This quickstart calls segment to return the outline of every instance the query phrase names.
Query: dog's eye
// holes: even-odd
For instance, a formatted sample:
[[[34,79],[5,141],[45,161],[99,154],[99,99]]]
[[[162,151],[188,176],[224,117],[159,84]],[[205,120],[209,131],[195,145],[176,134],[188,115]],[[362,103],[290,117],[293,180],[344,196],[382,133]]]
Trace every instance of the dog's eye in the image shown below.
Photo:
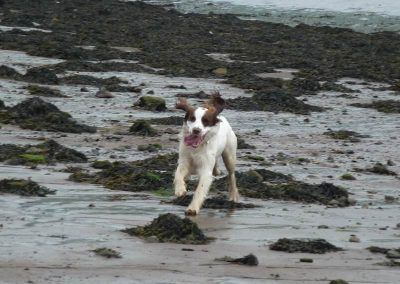
[[[209,124],[209,120],[206,118],[202,118],[203,125],[207,126]]]
[[[190,116],[189,119],[192,123],[193,122],[197,119],[193,116]]]

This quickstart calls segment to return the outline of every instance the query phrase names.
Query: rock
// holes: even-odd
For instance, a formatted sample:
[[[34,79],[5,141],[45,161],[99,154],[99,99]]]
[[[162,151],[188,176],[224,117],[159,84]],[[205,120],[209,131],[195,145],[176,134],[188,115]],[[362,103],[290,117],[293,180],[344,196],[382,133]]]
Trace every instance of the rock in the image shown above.
[[[7,108],[6,107],[3,101],[1,99],[0,101],[0,110]]]
[[[220,76],[221,77],[226,76],[228,72],[227,68],[223,67],[221,67],[214,69],[213,72],[216,76]]]
[[[89,92],[89,90],[85,87],[83,87],[79,90],[82,92]]]
[[[243,138],[238,137],[237,142],[237,149],[255,149],[256,147],[247,143]]]
[[[139,98],[139,100],[133,105],[136,106],[137,106],[146,110],[155,111],[165,111],[166,109],[166,104],[164,99],[159,97],[151,96],[143,96]]]
[[[5,78],[15,80],[20,80],[22,77],[22,75],[14,69],[10,67],[3,65],[1,65],[0,68],[0,76],[1,78]]]
[[[349,242],[354,242],[359,243],[360,241],[360,239],[355,235],[351,235],[349,239]]]
[[[329,229],[329,226],[325,225],[320,225],[319,224],[318,229]]]
[[[25,100],[9,109],[4,117],[0,117],[0,122],[7,123],[14,123],[25,129],[29,129],[38,131],[43,130],[54,132],[81,133],[84,132],[95,133],[97,128],[83,124],[78,124],[68,113],[60,111],[55,105],[45,102],[39,96]]]
[[[129,132],[132,134],[144,136],[157,136],[158,134],[158,133],[150,124],[150,123],[145,120],[138,120],[133,123],[133,125],[129,128]]]
[[[35,196],[44,197],[49,194],[55,194],[55,191],[42,186],[35,182],[30,180],[18,179],[4,179],[0,181],[0,193],[13,194],[24,196]]]
[[[165,242],[189,244],[207,244],[212,240],[205,235],[198,226],[188,218],[181,218],[174,214],[168,213],[160,215],[149,224],[145,226],[139,226],[134,228],[130,228],[122,230],[124,232],[130,235],[137,236],[143,238],[148,238],[152,236],[156,236],[159,242]]]
[[[389,258],[396,259],[400,259],[400,249],[391,249],[387,251],[386,256]]]
[[[260,263],[259,262],[256,256],[252,254],[250,254],[240,258],[234,258],[226,256],[222,258],[217,258],[214,260],[219,261],[224,261],[226,262],[238,264],[252,266],[256,266]]]
[[[100,88],[100,90],[96,92],[95,97],[100,98],[114,98],[114,95],[113,95],[108,91],[104,88]]]
[[[104,160],[98,160],[94,161],[91,165],[93,168],[98,169],[107,169],[112,167],[112,163],[110,161]]]
[[[300,262],[311,263],[313,263],[313,259],[311,258],[300,258]]]
[[[57,76],[54,72],[49,69],[45,67],[34,67],[29,69],[28,69],[27,73],[23,76],[25,80],[32,82],[43,84],[58,84],[59,81]]]
[[[304,240],[298,239],[291,239],[283,238],[274,243],[270,245],[270,250],[285,251],[291,253],[298,252],[323,254],[327,252],[332,252],[341,251],[342,249],[335,246],[323,239],[308,239]]]
[[[343,180],[356,180],[356,179],[353,175],[349,173],[346,173],[342,175],[341,178]]]

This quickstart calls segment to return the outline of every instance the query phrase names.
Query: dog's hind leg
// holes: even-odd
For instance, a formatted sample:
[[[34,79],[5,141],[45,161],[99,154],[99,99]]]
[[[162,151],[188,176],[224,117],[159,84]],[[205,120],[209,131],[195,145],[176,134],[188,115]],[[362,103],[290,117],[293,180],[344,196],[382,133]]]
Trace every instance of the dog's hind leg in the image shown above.
[[[186,188],[185,179],[189,174],[189,166],[185,164],[181,163],[180,162],[175,173],[174,184],[175,196],[179,197],[185,195],[187,191]]]
[[[199,212],[202,205],[206,197],[212,182],[213,178],[211,169],[204,169],[199,172],[199,182],[197,187],[193,196],[193,198],[190,204],[186,210],[186,214],[189,215],[195,215]]]
[[[236,183],[235,171],[236,163],[236,156],[237,142],[236,137],[233,137],[233,139],[228,140],[229,142],[226,147],[222,155],[224,163],[228,172],[228,180],[229,200],[231,201],[238,202],[239,198],[239,194],[238,189]]]

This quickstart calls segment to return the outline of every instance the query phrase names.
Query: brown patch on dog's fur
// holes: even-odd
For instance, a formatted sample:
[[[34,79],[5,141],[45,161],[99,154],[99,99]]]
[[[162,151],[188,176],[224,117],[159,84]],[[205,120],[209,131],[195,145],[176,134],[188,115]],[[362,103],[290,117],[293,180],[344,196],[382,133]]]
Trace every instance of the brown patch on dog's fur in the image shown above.
[[[195,108],[189,105],[186,98],[180,98],[176,104],[176,109],[180,109],[186,111],[186,114],[184,119],[187,121],[188,120],[193,121],[195,120],[194,111],[195,113]]]

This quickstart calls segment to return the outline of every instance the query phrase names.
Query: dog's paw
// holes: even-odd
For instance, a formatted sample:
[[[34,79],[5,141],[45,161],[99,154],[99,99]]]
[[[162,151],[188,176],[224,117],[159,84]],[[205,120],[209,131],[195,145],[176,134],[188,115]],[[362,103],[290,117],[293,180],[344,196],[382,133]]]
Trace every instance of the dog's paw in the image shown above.
[[[181,189],[179,190],[175,189],[175,196],[177,197],[181,197],[186,195],[187,191],[185,189]]]
[[[188,209],[190,208],[186,209],[185,214],[185,215],[190,216],[196,216],[198,213],[199,212],[193,209]]]
[[[232,201],[236,203],[239,202],[239,193],[235,192],[237,193],[229,194],[229,201]]]

